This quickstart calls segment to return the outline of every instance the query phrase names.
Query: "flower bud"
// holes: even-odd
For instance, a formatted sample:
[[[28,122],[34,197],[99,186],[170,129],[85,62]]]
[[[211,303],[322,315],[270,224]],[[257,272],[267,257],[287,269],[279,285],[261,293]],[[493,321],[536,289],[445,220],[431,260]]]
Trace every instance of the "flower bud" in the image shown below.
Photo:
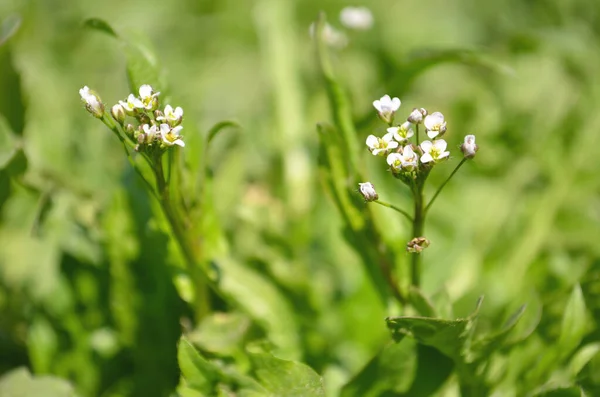
[[[127,124],[125,127],[125,131],[128,136],[134,136],[135,132],[135,129],[133,125],[131,124]]]
[[[359,183],[359,190],[366,202],[376,201],[379,198],[377,192],[376,192],[373,184],[369,182],[364,182],[366,183]]]
[[[428,113],[426,109],[422,108],[414,108],[411,113],[407,119],[410,123],[417,124],[419,124],[423,122],[424,117],[428,115]]]
[[[464,143],[462,144],[460,148],[463,153],[465,158],[469,159],[473,158],[478,150],[478,146],[475,143],[475,136],[473,135],[467,135],[464,139]]]
[[[94,117],[98,118],[102,118],[104,114],[104,105],[101,101],[100,97],[86,86],[84,86],[79,92],[82,100],[85,104],[86,110],[91,113]]]
[[[137,140],[140,145],[144,143],[145,143],[146,139],[146,135],[145,133],[141,133],[137,135]]]
[[[125,109],[119,104],[115,104],[111,109],[111,114],[114,119],[120,124],[123,125],[124,123],[126,114],[125,113]]]
[[[428,240],[424,237],[415,237],[407,243],[407,251],[411,253],[420,253],[426,248],[430,245],[430,241]]]

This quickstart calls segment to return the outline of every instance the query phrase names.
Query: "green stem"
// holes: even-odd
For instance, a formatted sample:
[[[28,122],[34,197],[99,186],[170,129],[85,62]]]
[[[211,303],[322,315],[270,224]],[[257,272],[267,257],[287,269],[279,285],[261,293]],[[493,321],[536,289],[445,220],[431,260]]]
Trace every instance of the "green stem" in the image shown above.
[[[198,268],[199,253],[194,251],[185,231],[185,229],[173,206],[169,190],[169,186],[166,181],[164,174],[162,160],[162,154],[158,153],[153,164],[159,195],[159,201],[165,215],[170,225],[176,240],[184,256],[189,274],[195,287],[194,306],[197,320],[203,317],[210,310],[209,307],[206,286],[212,284],[207,275]]]
[[[424,200],[423,195],[423,183],[415,186],[414,193],[414,208],[413,227],[412,234],[413,238],[419,237],[423,236],[425,218],[426,214],[423,205]],[[420,287],[421,254],[417,253],[413,253],[411,256],[411,285],[415,287]]]
[[[415,124],[416,134],[416,144],[418,147],[420,143],[419,134],[419,124]]]
[[[383,206],[386,207],[393,209],[398,212],[402,214],[404,216],[411,222],[413,222],[413,219],[408,213],[392,204],[379,200],[375,200],[374,202]]]
[[[459,163],[448,177],[442,184],[438,189],[434,195],[425,208],[425,214],[429,210],[432,205],[437,197],[445,186],[452,178],[454,175],[462,165],[466,162],[467,158],[463,158],[460,163]]]

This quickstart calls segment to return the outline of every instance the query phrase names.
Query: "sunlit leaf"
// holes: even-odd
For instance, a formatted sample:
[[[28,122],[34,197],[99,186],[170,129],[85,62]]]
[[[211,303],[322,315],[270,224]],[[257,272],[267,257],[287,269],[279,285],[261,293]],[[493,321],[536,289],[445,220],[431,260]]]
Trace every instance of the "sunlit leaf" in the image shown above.
[[[250,353],[250,357],[252,364],[254,373],[260,384],[274,396],[283,395],[291,397],[312,396],[325,396],[322,383],[322,379],[316,372],[306,365],[298,362],[279,359],[267,353]]]
[[[0,379],[0,396],[11,397],[27,397],[31,396],[58,397],[75,397],[75,393],[73,388],[66,380],[51,376],[41,376],[33,377],[26,368],[17,368],[3,375]]]

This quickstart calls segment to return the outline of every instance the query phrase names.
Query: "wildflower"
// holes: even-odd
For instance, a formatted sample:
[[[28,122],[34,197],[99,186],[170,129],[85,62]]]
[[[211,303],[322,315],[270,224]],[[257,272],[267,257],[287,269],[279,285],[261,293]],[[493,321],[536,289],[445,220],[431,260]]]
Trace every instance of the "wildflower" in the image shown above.
[[[427,116],[428,113],[426,109],[422,108],[414,108],[411,113],[407,119],[410,123],[417,124],[419,124],[423,122],[423,118]]]
[[[420,253],[426,248],[430,245],[430,241],[424,237],[415,237],[407,243],[407,251],[411,253]]]
[[[421,157],[421,162],[424,163],[432,162],[437,162],[449,156],[449,152],[446,151],[447,145],[446,141],[442,139],[432,141],[423,141],[420,146],[424,154]]]
[[[407,122],[401,124],[403,125],[387,128],[387,132],[393,134],[394,139],[400,143],[406,141],[414,135],[414,132],[411,127],[411,123]]]
[[[111,114],[114,119],[120,124],[123,125],[126,116],[124,108],[119,104],[115,104],[111,109]]]
[[[435,112],[430,115],[426,116],[424,120],[424,124],[427,130],[427,134],[431,140],[438,136],[442,136],[446,131],[446,122],[444,121],[444,117],[442,113],[438,112]]]
[[[348,44],[348,40],[345,34],[337,30],[329,24],[325,23],[323,27],[322,34],[322,38],[325,43],[330,46],[336,48],[343,48]],[[312,23],[309,27],[309,34],[311,38],[315,37],[316,24]]]
[[[149,126],[148,124],[144,124],[142,127],[144,134],[143,133],[144,139],[142,140],[146,143],[152,143],[152,141],[154,141],[158,134],[159,133],[156,125]]]
[[[469,159],[473,158],[478,150],[478,146],[475,143],[475,135],[467,135],[464,139],[464,143],[462,144],[460,148],[463,153],[465,158]]]
[[[164,115],[160,115],[155,119],[158,121],[166,121],[169,125],[174,126],[178,125],[181,123],[183,115],[183,110],[180,106],[174,109],[169,105],[166,105],[164,112]]]
[[[359,190],[365,200],[365,201],[369,202],[374,201],[379,199],[378,195],[375,189],[373,184],[369,182],[364,182],[366,183],[359,183]]]
[[[130,94],[126,100],[126,102],[122,101],[119,101],[119,105],[121,105],[127,115],[132,116],[136,113],[136,109],[143,109],[144,107],[143,103],[137,98],[132,94]]]
[[[86,110],[91,113],[94,117],[98,118],[102,118],[104,113],[104,105],[98,95],[86,86],[79,90],[80,95],[82,100],[85,104]]]
[[[167,124],[160,124],[160,131],[162,138],[163,143],[167,146],[177,145],[182,147],[186,146],[180,135],[180,131],[184,128],[181,126],[177,126],[171,129],[171,127]]]
[[[395,97],[392,99],[389,95],[385,94],[381,99],[373,101],[373,105],[379,113],[379,115],[386,123],[392,123],[395,112],[400,108],[401,102],[399,98]]]
[[[414,151],[411,145],[406,145],[403,149],[401,153],[393,153],[389,154],[387,158],[387,162],[391,167],[393,172],[398,172],[402,169],[406,171],[410,171],[414,170],[417,166],[418,162],[418,155]]]
[[[363,30],[367,30],[371,28],[373,24],[373,17],[371,12],[368,8],[364,7],[345,7],[340,13],[340,20],[342,24],[346,27],[350,29]]]
[[[153,111],[158,107],[158,101],[157,97],[161,92],[153,92],[153,88],[149,85],[145,84],[140,87],[139,91],[140,99],[145,109]]]
[[[366,140],[366,143],[373,155],[380,155],[382,156],[388,153],[393,149],[397,148],[399,144],[393,140],[393,133],[386,133],[381,139],[373,135],[369,135]]]

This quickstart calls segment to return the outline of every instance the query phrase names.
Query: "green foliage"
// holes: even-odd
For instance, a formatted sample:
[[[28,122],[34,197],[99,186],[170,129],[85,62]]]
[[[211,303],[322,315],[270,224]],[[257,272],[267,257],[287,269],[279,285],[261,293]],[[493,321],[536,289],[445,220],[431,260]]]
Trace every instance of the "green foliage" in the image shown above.
[[[594,2],[587,0],[524,2],[371,1],[375,25],[369,31],[344,31],[349,41],[345,48],[333,48],[307,34],[314,21],[317,38],[327,22],[339,31],[340,1],[295,0],[130,2],[0,2],[0,396],[347,396],[600,396],[600,266],[598,198],[600,77],[600,23]],[[383,135],[386,126],[378,122],[371,102],[387,93],[402,99],[398,122],[416,106],[443,112],[449,124],[445,138],[452,157],[432,170],[423,194],[430,199],[462,157],[457,148],[465,134],[475,133],[480,150],[447,185],[429,212],[423,233],[432,243],[422,255],[420,286],[411,285],[411,257],[405,252],[411,226],[401,214],[363,201],[357,183],[371,180],[382,198],[411,213],[411,191],[387,172],[384,159],[371,156],[363,144],[368,134]],[[153,84],[163,103],[183,107],[185,148],[164,156],[174,213],[168,214],[140,176],[153,183],[153,172],[132,149],[129,162],[118,139],[82,107],[77,91],[86,84],[100,94],[107,109],[143,84]],[[473,312],[473,303],[484,294],[486,303]],[[181,220],[181,234],[168,216]]]

